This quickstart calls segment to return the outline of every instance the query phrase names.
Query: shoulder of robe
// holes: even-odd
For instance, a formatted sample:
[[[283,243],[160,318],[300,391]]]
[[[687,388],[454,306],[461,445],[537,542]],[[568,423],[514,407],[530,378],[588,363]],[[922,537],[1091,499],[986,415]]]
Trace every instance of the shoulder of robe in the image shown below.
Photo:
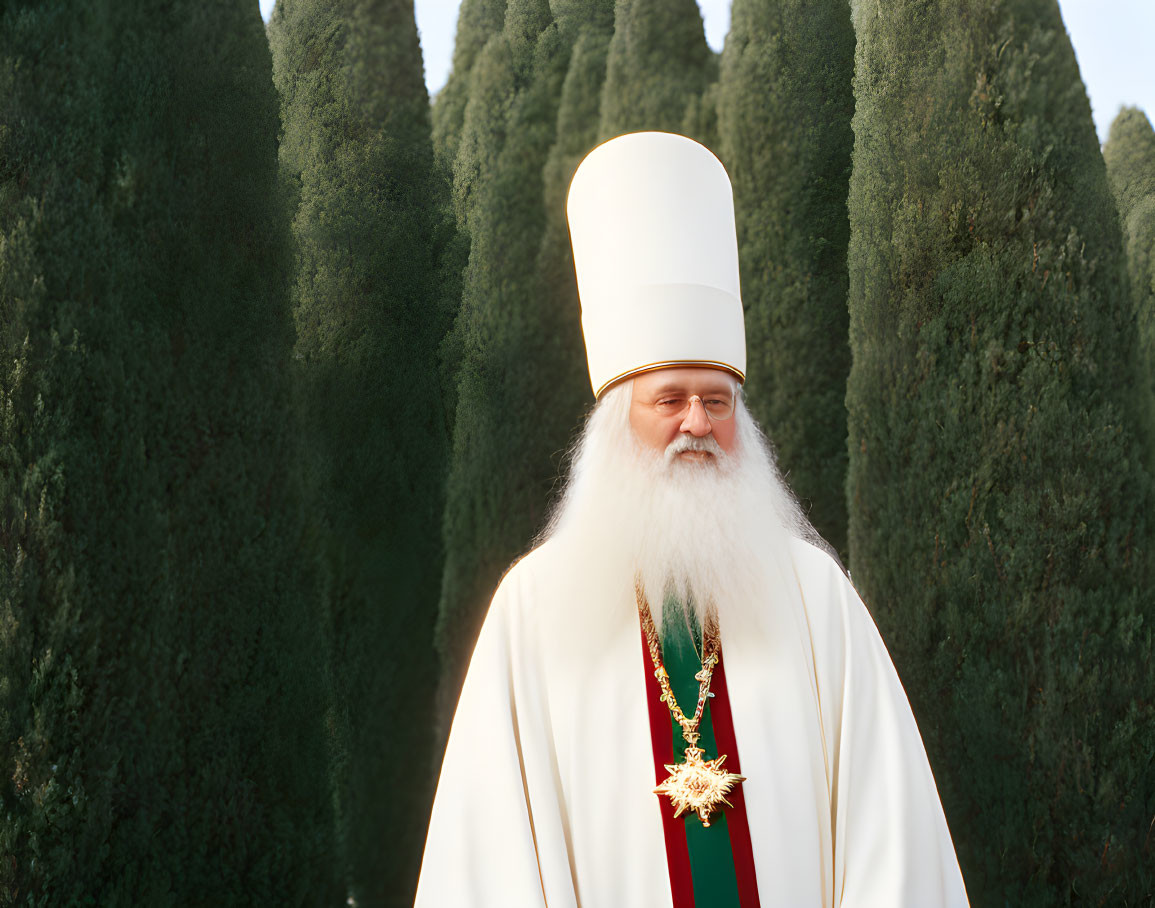
[[[497,587],[498,591],[522,590],[526,587],[539,584],[543,575],[548,571],[548,564],[556,554],[556,543],[551,540],[547,540],[516,559],[505,571]]]
[[[803,539],[794,539],[791,544],[790,555],[797,577],[803,605],[816,657],[833,665],[841,665],[851,638],[857,638],[864,629],[877,634],[869,611],[841,566],[827,551]]]
[[[815,544],[800,538],[791,538],[789,554],[804,594],[822,594],[842,596],[847,588],[853,589],[840,563],[831,553]]]
[[[531,618],[532,605],[541,595],[543,583],[548,579],[550,572],[549,564],[556,554],[554,544],[548,540],[520,557],[507,568],[496,587],[487,618],[500,616],[502,620]]]
[[[797,538],[792,545],[791,554],[798,576],[803,600],[812,629],[812,638],[817,647],[822,639],[831,655],[842,651],[852,638],[857,646],[865,645],[887,652],[870,609],[855,588],[849,576],[843,573],[840,566],[825,550]]]

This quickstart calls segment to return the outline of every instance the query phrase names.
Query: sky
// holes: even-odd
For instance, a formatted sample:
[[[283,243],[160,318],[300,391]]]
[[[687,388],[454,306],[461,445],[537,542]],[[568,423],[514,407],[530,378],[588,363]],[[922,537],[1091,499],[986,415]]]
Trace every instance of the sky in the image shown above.
[[[1097,131],[1101,142],[1106,141],[1110,125],[1122,104],[1138,106],[1155,119],[1155,54],[1150,53],[1150,41],[1155,32],[1155,3],[1150,0],[1058,0],[1073,45],[1091,104]],[[427,86],[432,96],[445,84],[449,73],[459,0],[416,0],[416,16],[423,49]],[[707,41],[714,50],[721,51],[729,26],[730,0],[697,0],[703,16]],[[275,0],[259,0],[262,16],[267,20]]]

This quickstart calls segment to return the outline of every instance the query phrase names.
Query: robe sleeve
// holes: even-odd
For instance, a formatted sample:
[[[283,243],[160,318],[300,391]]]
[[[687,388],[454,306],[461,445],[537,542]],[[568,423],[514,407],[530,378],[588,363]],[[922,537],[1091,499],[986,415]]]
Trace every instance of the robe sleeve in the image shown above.
[[[527,908],[570,904],[569,897],[546,897],[547,890],[567,887],[571,878],[564,844],[557,835],[556,788],[548,768],[557,762],[551,758],[541,679],[533,662],[534,647],[519,602],[516,568],[507,574],[495,595],[474,650],[450,732],[429,825],[415,903],[416,908],[469,908],[485,906]]]
[[[832,797],[835,861],[835,903],[842,908],[927,908],[967,906],[967,896],[937,789],[916,723],[902,684],[870,614],[849,581],[832,564],[830,572],[836,618],[842,623],[841,644],[840,713],[836,718]]]

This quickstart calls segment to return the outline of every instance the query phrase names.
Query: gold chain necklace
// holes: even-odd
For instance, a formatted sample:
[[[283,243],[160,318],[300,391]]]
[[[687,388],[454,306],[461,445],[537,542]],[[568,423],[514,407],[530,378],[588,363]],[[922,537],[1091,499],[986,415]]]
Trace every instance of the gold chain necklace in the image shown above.
[[[709,617],[703,629],[702,669],[694,676],[699,682],[699,696],[693,719],[688,719],[677,702],[670,686],[668,674],[663,664],[660,645],[648,603],[641,586],[636,585],[636,595],[638,608],[656,678],[662,690],[661,701],[666,703],[675,719],[681,727],[687,744],[684,762],[664,765],[670,776],[654,789],[654,793],[669,797],[675,809],[675,818],[688,810],[698,814],[704,827],[709,827],[711,814],[720,810],[722,805],[733,806],[725,797],[737,783],[744,782],[746,777],[721,769],[727,755],[722,755],[712,760],[703,760],[704,751],[697,746],[700,736],[699,727],[705,705],[710,695],[709,690],[714,669],[720,660],[720,644],[717,624],[713,616]]]

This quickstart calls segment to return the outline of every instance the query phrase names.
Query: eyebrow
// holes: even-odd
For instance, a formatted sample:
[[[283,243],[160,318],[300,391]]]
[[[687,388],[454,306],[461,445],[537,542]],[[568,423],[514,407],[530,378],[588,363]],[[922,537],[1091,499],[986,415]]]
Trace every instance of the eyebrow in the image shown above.
[[[668,394],[675,392],[689,396],[684,386],[674,383],[670,383],[659,386],[653,394],[658,395]],[[696,393],[704,395],[729,394],[734,394],[733,389],[727,385],[717,385]]]

